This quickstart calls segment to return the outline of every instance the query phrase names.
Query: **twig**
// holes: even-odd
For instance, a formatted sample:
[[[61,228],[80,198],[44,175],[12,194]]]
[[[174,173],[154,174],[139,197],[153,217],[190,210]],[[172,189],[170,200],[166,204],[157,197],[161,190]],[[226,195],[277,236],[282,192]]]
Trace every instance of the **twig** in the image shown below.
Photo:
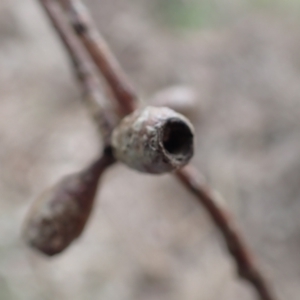
[[[71,28],[70,27],[59,5],[55,1],[47,0],[39,0],[44,8],[52,23],[60,37],[68,52],[78,79],[81,84],[84,96],[85,103],[89,106],[89,110],[96,123],[101,134],[104,140],[104,144],[109,144],[111,132],[115,125],[115,115],[107,106],[107,104],[102,92],[101,92],[98,80],[92,65],[90,59]]]
[[[236,261],[238,269],[238,274],[243,278],[249,281],[256,289],[262,300],[270,300],[275,299],[270,290],[264,278],[256,266],[253,256],[245,242],[232,217],[225,209],[218,204],[212,191],[201,181],[201,177],[197,170],[191,166],[186,166],[175,173],[176,176],[183,185],[194,194],[199,202],[206,208],[214,222],[221,232],[226,242],[229,251]]]
[[[136,103],[138,98],[124,72],[118,62],[113,55],[107,44],[96,28],[85,6],[79,1],[59,0],[69,15],[72,26],[84,45],[110,87],[118,103],[122,113],[125,115],[131,112],[135,109]]]
[[[240,276],[250,282],[256,290],[262,300],[274,300],[275,298],[272,294],[263,276],[260,272],[255,263],[252,255],[235,225],[232,218],[225,209],[218,206],[217,201],[211,192],[199,182],[198,176],[192,167],[187,167],[178,171],[174,174],[180,181],[187,188],[196,196],[199,201],[208,211],[212,219],[221,232],[225,240],[227,246],[237,264]],[[81,2],[77,0],[59,0],[71,16],[71,23],[75,31],[83,43],[109,85],[124,115],[130,113],[135,109],[137,97],[129,84],[124,73],[110,51],[105,42],[94,26],[85,8]],[[40,0],[43,5],[51,9],[54,0]],[[54,22],[57,31],[61,35],[64,30],[61,25]],[[55,9],[50,12],[52,19],[59,12]],[[68,49],[74,45],[69,45],[64,41]]]

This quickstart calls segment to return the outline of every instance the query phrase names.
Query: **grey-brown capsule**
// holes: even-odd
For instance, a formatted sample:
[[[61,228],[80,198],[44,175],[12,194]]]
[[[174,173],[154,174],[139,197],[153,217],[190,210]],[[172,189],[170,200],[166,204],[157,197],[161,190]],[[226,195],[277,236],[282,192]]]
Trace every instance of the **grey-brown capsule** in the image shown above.
[[[181,167],[188,163],[192,156],[194,144],[193,140],[194,136],[194,130],[192,125],[186,117],[166,107],[150,107],[152,106],[137,110],[123,119],[113,132],[112,139],[112,143],[114,154],[116,158],[130,167],[139,171],[149,173],[161,173],[168,172]]]
[[[56,185],[42,194],[40,198],[34,203],[30,210],[26,220],[23,233],[26,241],[32,247],[49,256],[57,254],[64,250],[75,239],[81,234],[90,215],[93,205],[98,181],[103,171],[113,160],[99,160],[88,168],[80,173],[74,174],[67,176]]]

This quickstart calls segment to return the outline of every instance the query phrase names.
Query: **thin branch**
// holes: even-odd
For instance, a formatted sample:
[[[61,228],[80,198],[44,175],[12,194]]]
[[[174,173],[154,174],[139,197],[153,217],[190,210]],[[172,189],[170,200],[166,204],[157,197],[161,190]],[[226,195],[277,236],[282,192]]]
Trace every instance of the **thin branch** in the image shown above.
[[[176,176],[183,185],[194,194],[199,202],[206,208],[214,222],[222,234],[224,238],[229,251],[236,261],[238,269],[238,274],[243,278],[249,281],[256,289],[262,300],[271,300],[275,299],[270,290],[264,278],[257,267],[253,256],[245,242],[231,215],[229,213],[225,208],[220,206],[213,193],[204,183],[196,169],[191,166],[186,166],[175,173]]]
[[[215,224],[221,232],[229,250],[237,264],[240,276],[250,282],[256,290],[262,300],[275,300],[263,276],[260,272],[255,263],[252,255],[233,221],[233,219],[223,208],[219,207],[218,203],[214,196],[205,186],[201,184],[195,171],[192,167],[185,167],[184,169],[178,170],[175,174],[182,184],[194,194],[202,205],[206,208]],[[124,73],[103,39],[92,22],[83,4],[77,0],[59,0],[69,14],[71,19],[71,24],[97,66],[109,85],[124,115],[130,113],[135,109],[137,97],[135,93],[132,89]],[[63,33],[65,31],[63,22],[59,22],[55,21],[56,15],[60,13],[55,6],[53,0],[40,0],[47,10],[51,9],[50,16],[58,33],[63,36],[63,40],[72,57],[74,50],[74,45],[66,42],[66,38]]]
[[[107,103],[104,97],[94,70],[89,57],[71,28],[68,23],[60,6],[55,1],[47,0],[39,0],[46,12],[67,50],[71,59],[74,69],[78,79],[81,84],[84,96],[85,103],[89,106],[89,110],[104,140],[104,144],[109,144],[111,132],[115,125],[115,114],[107,107]]]
[[[118,62],[113,55],[107,44],[96,28],[85,6],[79,1],[59,0],[62,4],[69,16],[72,26],[84,45],[110,87],[122,111],[123,115],[125,115],[131,112],[135,109],[136,103],[138,98],[131,85],[127,77]]]

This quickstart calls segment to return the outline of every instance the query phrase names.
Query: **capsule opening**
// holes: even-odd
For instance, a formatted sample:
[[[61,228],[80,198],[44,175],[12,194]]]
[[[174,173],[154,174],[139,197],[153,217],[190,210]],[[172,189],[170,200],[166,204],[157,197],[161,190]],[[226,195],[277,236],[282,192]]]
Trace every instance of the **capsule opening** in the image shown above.
[[[184,121],[174,118],[176,119],[171,119],[167,121],[163,129],[163,133],[162,138],[163,146],[168,153],[172,155],[178,156],[187,156],[193,152],[193,134],[191,129]]]

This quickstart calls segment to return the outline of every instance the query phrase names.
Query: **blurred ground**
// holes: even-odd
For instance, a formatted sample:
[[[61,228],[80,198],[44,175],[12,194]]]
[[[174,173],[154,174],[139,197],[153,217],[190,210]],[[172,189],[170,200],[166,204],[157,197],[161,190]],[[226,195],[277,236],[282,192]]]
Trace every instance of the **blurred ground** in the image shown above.
[[[142,300],[221,300],[256,299],[252,289],[236,278],[235,267],[225,249],[222,240],[206,214],[170,175],[156,177],[137,174],[119,165],[110,170],[103,180],[94,214],[83,236],[60,256],[48,259],[33,252],[23,244],[20,235],[23,220],[30,203],[42,190],[55,182],[64,174],[80,169],[95,157],[100,146],[95,130],[80,100],[80,94],[72,75],[66,55],[36,1],[2,0],[0,6],[0,256],[0,300],[13,300],[69,299]],[[248,240],[280,300],[298,300],[300,292],[300,221],[299,217],[300,209],[300,35],[298,15],[300,3],[296,1],[252,1],[224,0],[220,1],[114,0],[89,0],[88,4],[99,26],[144,99],[159,89],[172,84],[189,83],[199,91],[198,119],[194,120],[197,131],[197,148],[194,162],[205,175],[210,184],[221,193],[231,211],[236,215]]]

